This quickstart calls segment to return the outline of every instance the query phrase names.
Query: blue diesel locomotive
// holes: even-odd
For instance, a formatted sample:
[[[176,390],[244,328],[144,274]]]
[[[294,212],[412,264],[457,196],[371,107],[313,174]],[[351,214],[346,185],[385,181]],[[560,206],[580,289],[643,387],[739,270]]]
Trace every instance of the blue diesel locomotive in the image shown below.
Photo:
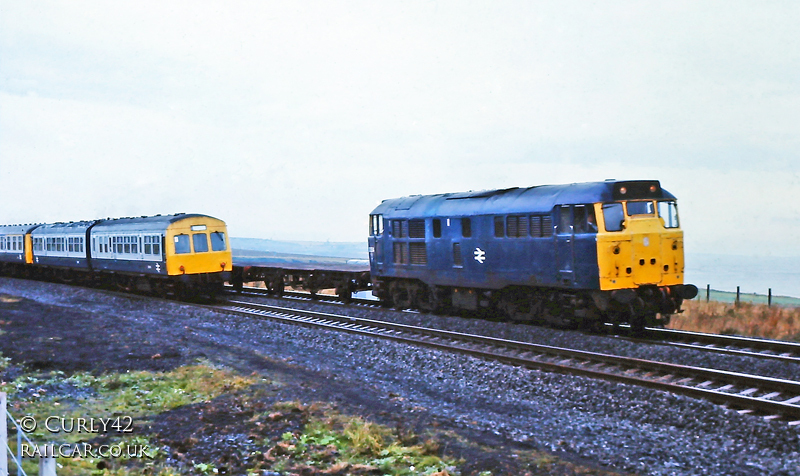
[[[385,305],[434,311],[452,308],[476,311],[483,310],[490,315],[519,321],[542,322],[568,327],[599,327],[605,322],[629,323],[636,328],[666,324],[672,314],[680,312],[682,301],[696,296],[697,287],[684,284],[683,233],[679,227],[676,199],[656,181],[610,181],[407,197],[383,201],[370,215],[369,255],[373,292]]]

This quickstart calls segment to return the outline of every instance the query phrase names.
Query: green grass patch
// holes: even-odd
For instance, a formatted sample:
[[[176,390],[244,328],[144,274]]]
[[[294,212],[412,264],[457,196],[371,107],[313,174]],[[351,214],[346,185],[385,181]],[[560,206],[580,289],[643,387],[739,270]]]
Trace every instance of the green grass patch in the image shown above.
[[[151,416],[186,405],[208,401],[224,393],[242,390],[257,381],[254,377],[243,377],[230,370],[203,363],[199,363],[164,372],[137,371],[96,376],[83,372],[68,376],[58,371],[45,374],[28,373],[10,382],[0,382],[0,390],[9,394],[10,411],[17,420],[27,416],[34,417],[38,425],[28,436],[34,443],[79,444],[99,439],[108,445],[150,446],[147,455],[151,458],[157,456],[158,449],[148,441],[145,435],[137,435],[133,421],[140,422]],[[123,466],[130,457],[124,455],[110,459],[116,467],[97,467],[99,461],[93,458],[58,458],[60,475],[115,475],[142,474],[144,464],[148,474],[166,476],[178,473],[172,468],[158,464],[148,458],[137,458],[135,473]],[[91,433],[78,431],[80,418],[91,432],[87,419],[96,419],[94,428],[101,430],[99,419],[107,420],[105,431]],[[28,474],[36,474],[36,461],[26,461],[24,468]],[[67,428],[67,431],[51,432],[45,422],[51,417],[51,427]]]
[[[334,413],[323,418],[315,417],[308,422],[301,433],[284,432],[281,440],[267,452],[272,462],[272,470],[291,471],[300,470],[304,467],[312,467],[318,470],[345,471],[355,474],[373,474],[376,470],[388,475],[407,476],[446,476],[455,471],[456,461],[439,456],[439,445],[432,440],[417,444],[406,444],[401,437],[385,427],[358,417],[349,417]]]

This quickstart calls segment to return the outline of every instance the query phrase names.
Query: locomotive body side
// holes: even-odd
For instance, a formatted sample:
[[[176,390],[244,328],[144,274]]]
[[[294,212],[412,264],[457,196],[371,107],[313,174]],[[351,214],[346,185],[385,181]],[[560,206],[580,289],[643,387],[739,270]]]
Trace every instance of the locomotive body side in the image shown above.
[[[658,323],[679,310],[682,299],[691,296],[691,285],[684,290],[682,233],[677,226],[677,209],[674,197],[661,189],[657,181],[606,182],[410,197],[385,201],[371,213],[369,239],[373,294],[386,303],[397,307],[487,309],[520,320],[541,320],[570,326],[579,321],[599,323],[601,318],[640,325]]]

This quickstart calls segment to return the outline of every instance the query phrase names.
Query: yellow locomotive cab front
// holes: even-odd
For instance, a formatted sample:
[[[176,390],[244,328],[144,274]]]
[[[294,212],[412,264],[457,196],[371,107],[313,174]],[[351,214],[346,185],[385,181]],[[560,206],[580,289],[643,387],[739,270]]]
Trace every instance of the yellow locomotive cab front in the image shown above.
[[[652,201],[654,200],[606,203],[595,205],[600,227],[597,237],[598,264],[601,290],[631,289],[641,286],[670,286],[683,284],[684,263],[683,240],[683,231],[678,227],[677,208],[674,200]]]

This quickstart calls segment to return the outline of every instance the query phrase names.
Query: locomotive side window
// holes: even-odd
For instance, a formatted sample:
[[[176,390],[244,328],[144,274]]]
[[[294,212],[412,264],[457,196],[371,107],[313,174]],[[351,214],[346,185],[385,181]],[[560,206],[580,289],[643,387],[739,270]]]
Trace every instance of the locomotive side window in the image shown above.
[[[433,237],[436,238],[440,238],[442,235],[441,219],[432,219],[433,231]]]
[[[557,232],[557,234],[572,234],[572,217],[571,212],[569,206],[561,206],[559,212],[559,222]]]
[[[462,237],[470,237],[472,236],[471,227],[471,219],[469,218],[462,218],[461,221],[462,233]]]
[[[678,228],[679,224],[677,210],[677,205],[675,201],[659,201],[658,204],[658,215],[664,220],[664,224],[665,228]]]
[[[197,233],[192,235],[192,239],[195,253],[206,252],[209,250],[208,243],[208,239],[206,233]]]
[[[629,216],[638,215],[650,215],[654,214],[654,209],[653,202],[647,201],[630,201],[626,203],[627,208],[627,212]]]
[[[225,234],[222,232],[212,232],[210,235],[211,241],[211,245],[212,251],[225,251],[227,248],[225,240]]]
[[[621,203],[602,204],[603,215],[605,224],[605,228],[607,232],[622,231],[625,218],[622,205]]]
[[[497,237],[502,237],[505,235],[504,228],[504,221],[503,217],[495,217],[494,220],[494,236]]]
[[[185,254],[191,252],[189,236],[184,234],[174,236],[175,254]]]

